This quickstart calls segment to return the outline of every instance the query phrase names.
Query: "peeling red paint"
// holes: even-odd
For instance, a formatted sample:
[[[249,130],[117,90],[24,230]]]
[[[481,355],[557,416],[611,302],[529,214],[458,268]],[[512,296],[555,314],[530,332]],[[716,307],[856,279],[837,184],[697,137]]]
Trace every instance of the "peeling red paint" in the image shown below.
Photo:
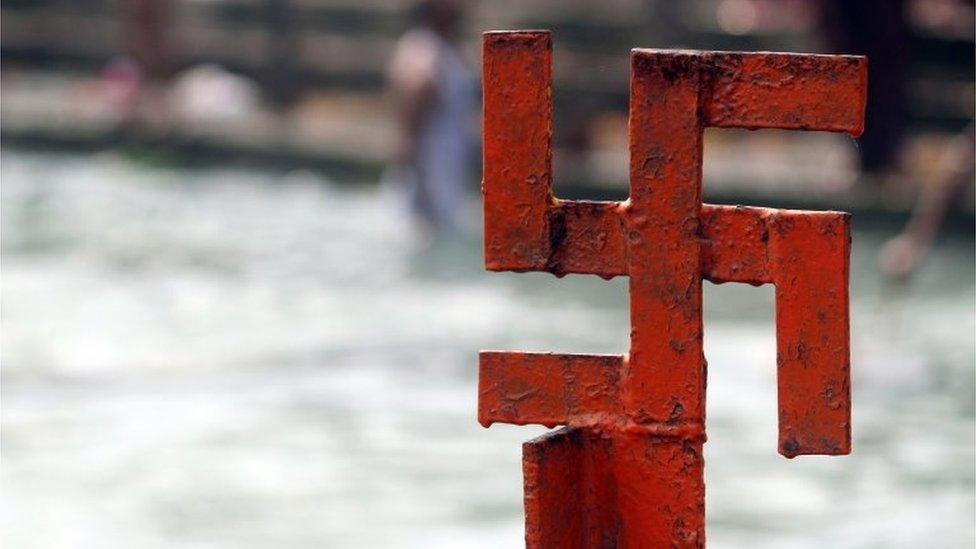
[[[706,126],[836,131],[858,135],[862,131],[867,67],[864,57],[779,54],[633,50],[630,117],[630,198],[624,202],[565,202],[551,195],[551,37],[547,31],[486,32],[484,39],[484,171],[485,257],[488,270],[591,274],[608,278],[625,275],[630,279],[632,333],[630,353],[625,356],[484,352],[480,356],[479,422],[567,426],[523,445],[527,545],[531,547],[700,547],[705,544],[703,461],[706,365],[702,350],[702,280],[776,285],[779,452],[786,457],[808,454],[840,455],[850,453],[850,408],[848,286],[850,218],[842,212],[812,212],[701,204],[702,131]]]

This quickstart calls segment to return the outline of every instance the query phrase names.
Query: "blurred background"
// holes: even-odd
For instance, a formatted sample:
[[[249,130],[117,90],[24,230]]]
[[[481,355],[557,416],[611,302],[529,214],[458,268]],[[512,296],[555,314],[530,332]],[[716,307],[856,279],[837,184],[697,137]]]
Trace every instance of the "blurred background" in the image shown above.
[[[974,4],[964,0],[603,0],[481,0],[5,0],[0,8],[0,186],[2,190],[2,421],[1,538],[5,547],[519,547],[522,543],[520,444],[545,429],[497,425],[486,431],[476,424],[476,351],[481,348],[624,353],[629,335],[627,280],[483,272],[478,199],[480,32],[493,29],[544,28],[554,30],[555,186],[561,198],[621,199],[627,195],[628,49],[641,47],[868,54],[870,62],[867,132],[860,138],[813,132],[707,130],[705,137],[705,195],[708,202],[852,211],[855,229],[852,268],[853,455],[786,460],[776,455],[775,348],[772,287],[705,284],[705,343],[709,366],[707,469],[710,547],[972,547],[976,542],[976,316],[973,188]]]

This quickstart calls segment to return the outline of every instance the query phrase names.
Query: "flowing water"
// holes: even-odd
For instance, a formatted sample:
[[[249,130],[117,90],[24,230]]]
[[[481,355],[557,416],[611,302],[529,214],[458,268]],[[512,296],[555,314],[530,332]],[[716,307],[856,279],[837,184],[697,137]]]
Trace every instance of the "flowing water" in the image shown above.
[[[498,425],[486,430],[476,424],[476,352],[480,348],[599,352],[625,352],[629,331],[625,279],[483,273],[476,237],[424,246],[411,236],[390,197],[371,188],[340,188],[305,173],[283,175],[253,170],[148,168],[110,154],[83,156],[2,152],[2,527],[5,548],[301,547],[519,547],[522,543],[520,444],[544,429]],[[948,237],[912,286],[896,293],[884,288],[873,267],[883,234],[863,230],[855,235],[852,293],[854,398],[854,453],[848,457],[783,459],[776,454],[775,354],[771,287],[706,284],[706,353],[709,358],[707,475],[710,547],[970,547],[974,546],[974,241]]]

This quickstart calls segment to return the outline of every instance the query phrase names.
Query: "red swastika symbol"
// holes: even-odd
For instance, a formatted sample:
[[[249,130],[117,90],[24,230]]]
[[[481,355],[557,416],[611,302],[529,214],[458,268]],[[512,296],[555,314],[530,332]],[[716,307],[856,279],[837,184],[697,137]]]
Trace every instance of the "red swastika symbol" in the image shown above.
[[[780,454],[787,456],[850,453],[849,325],[848,280],[850,241],[849,214],[838,212],[814,212],[703,204],[701,200],[702,135],[704,127],[774,128],[862,133],[867,63],[864,57],[757,53],[632,50],[629,126],[630,196],[625,202],[564,201],[553,197],[551,183],[551,41],[549,32],[491,32],[483,36],[485,265],[493,271],[541,271],[630,277],[631,350],[624,356],[572,355],[487,351],[480,355],[479,422],[568,426],[524,445],[526,540],[528,547],[679,547],[704,545],[704,497],[703,464],[706,365],[702,348],[702,280],[775,285]]]

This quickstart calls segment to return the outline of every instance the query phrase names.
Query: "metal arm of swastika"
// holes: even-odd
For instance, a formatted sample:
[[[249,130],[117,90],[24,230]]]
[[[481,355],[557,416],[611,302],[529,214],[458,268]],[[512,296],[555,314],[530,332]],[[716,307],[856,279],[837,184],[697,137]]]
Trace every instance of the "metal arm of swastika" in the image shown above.
[[[777,372],[779,409],[779,452],[788,458],[803,454],[846,454],[850,452],[850,409],[848,279],[850,240],[849,214],[838,212],[814,212],[701,204],[702,131],[705,127],[774,128],[862,133],[864,116],[867,62],[864,57],[757,53],[633,50],[630,113],[630,198],[623,202],[562,201],[553,196],[551,162],[551,40],[549,32],[486,32],[483,49],[485,258],[488,270],[594,274],[605,278],[629,275],[632,329],[630,352],[624,357],[483,351],[480,358],[479,422],[568,426],[524,445],[526,544],[533,547],[591,547],[609,544],[631,547],[704,546],[704,496],[703,469],[705,361],[702,350],[701,280],[776,285]]]

